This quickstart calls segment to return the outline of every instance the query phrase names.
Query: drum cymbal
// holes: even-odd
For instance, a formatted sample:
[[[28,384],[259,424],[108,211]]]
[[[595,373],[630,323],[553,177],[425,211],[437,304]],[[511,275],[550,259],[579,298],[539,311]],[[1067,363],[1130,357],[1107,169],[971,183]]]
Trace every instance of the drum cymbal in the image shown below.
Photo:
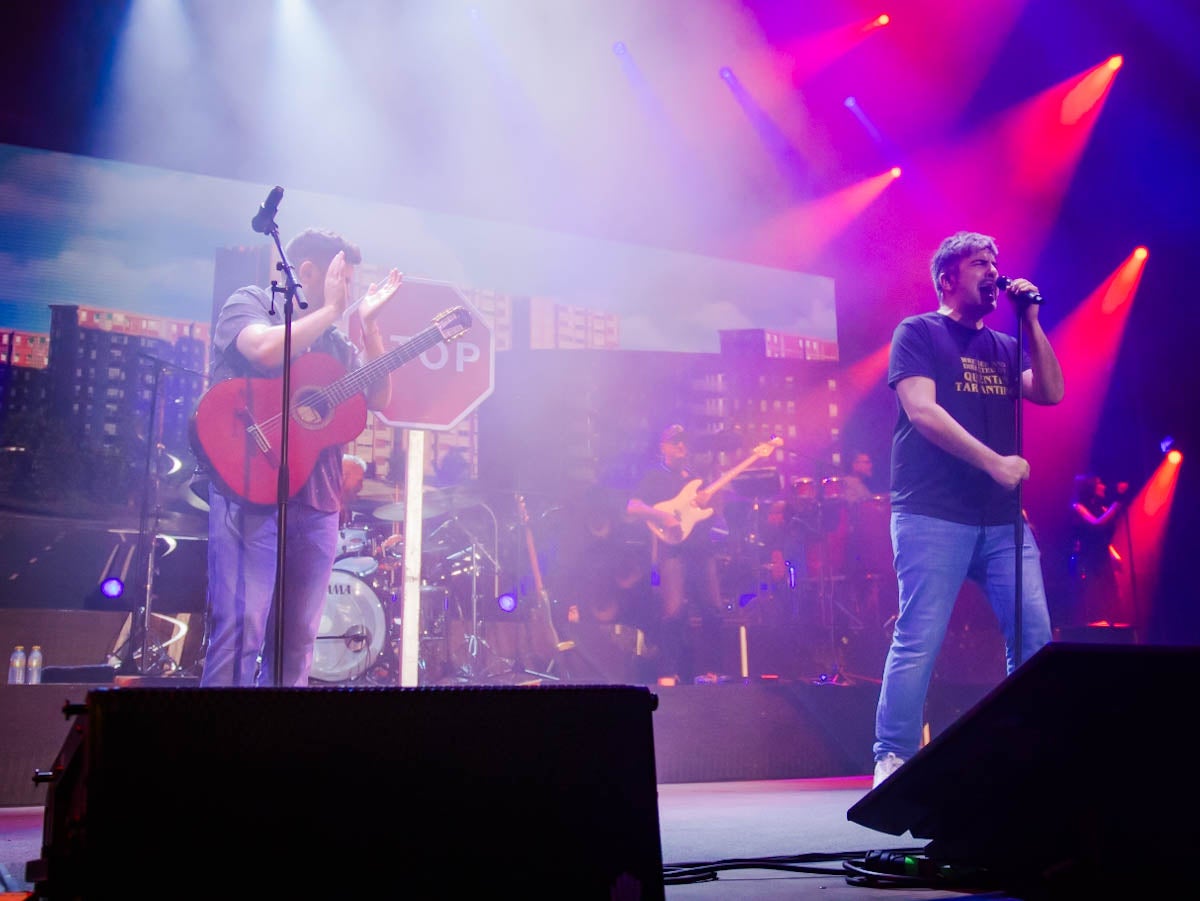
[[[421,518],[426,520],[436,518],[460,510],[480,505],[484,500],[474,485],[468,483],[462,485],[438,488],[425,487],[421,507]],[[403,522],[407,516],[406,509],[407,499],[379,506],[372,513],[378,519],[390,522]]]

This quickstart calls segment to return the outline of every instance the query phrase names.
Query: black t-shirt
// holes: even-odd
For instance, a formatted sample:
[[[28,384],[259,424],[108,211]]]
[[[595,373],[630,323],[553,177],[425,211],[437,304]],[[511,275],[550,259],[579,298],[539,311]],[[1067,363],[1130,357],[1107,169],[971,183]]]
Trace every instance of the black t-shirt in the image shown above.
[[[672,471],[660,463],[644,473],[632,495],[650,506],[677,496],[689,482],[696,480],[698,477],[685,468],[681,471]],[[712,540],[711,524],[713,516],[706,519],[696,522],[687,538],[677,545],[671,545],[665,542],[660,542],[660,553],[692,553],[711,548]],[[703,488],[705,483],[701,482],[698,488]]]
[[[1016,339],[988,328],[969,328],[942,314],[932,312],[906,318],[895,329],[890,351],[888,381],[890,388],[907,377],[924,376],[934,380],[937,402],[972,435],[1001,455],[1016,454]],[[898,402],[898,416],[893,436],[891,464],[891,504],[894,511],[915,513],[966,524],[997,525],[1014,522],[1018,514],[1017,492],[998,485],[988,474],[936,446],[917,431]]]

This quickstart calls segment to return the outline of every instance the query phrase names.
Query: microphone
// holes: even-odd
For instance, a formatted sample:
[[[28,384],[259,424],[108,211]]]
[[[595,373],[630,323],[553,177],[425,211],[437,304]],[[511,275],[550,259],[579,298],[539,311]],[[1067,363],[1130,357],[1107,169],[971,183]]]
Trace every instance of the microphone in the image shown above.
[[[1030,290],[1018,292],[1012,296],[1017,299],[1033,304],[1043,304],[1043,297],[1037,292]],[[1000,276],[996,280],[996,285],[998,289],[1007,291],[1012,280],[1008,277]]]
[[[252,219],[252,228],[257,232],[269,235],[275,226],[274,219],[284,192],[283,187],[275,186],[271,190],[266,199],[260,206],[258,211]]]

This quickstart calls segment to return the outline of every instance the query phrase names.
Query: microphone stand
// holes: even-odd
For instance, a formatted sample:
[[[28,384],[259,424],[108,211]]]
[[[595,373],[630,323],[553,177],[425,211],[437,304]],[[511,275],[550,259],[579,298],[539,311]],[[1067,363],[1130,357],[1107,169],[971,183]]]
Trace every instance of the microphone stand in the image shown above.
[[[1019,667],[1022,662],[1023,638],[1023,560],[1024,514],[1022,495],[1022,481],[1016,485],[1017,512],[1014,524],[1014,568],[1015,588],[1014,611],[1014,655],[1015,667]],[[1021,456],[1023,449],[1023,385],[1022,370],[1023,348],[1023,307],[1017,310],[1016,345],[1016,367],[1015,452]]]
[[[284,341],[282,379],[280,457],[277,484],[277,537],[274,606],[275,618],[273,666],[273,686],[282,687],[283,676],[285,573],[287,522],[286,514],[290,483],[289,460],[289,443],[291,416],[291,359],[293,300],[304,310],[308,306],[284,252],[277,224],[272,220],[266,233],[272,237],[281,258],[275,269],[285,274],[286,287],[281,288],[274,279],[271,283],[271,314],[275,312],[274,299],[277,294],[284,294]]]

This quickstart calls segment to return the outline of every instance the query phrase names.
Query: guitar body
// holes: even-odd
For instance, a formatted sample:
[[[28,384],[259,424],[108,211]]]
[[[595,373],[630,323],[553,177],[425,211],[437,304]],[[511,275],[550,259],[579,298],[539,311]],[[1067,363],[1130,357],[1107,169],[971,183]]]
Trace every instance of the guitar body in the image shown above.
[[[668,531],[656,523],[647,523],[651,530],[660,540],[673,545],[681,543],[689,536],[696,524],[710,518],[714,513],[714,508],[699,506],[696,499],[702,483],[699,478],[686,484],[682,490],[673,498],[651,505],[656,509],[673,514],[680,520],[681,529]]]
[[[435,316],[431,325],[414,337],[349,373],[335,357],[315,351],[296,357],[291,364],[288,475],[288,498],[294,496],[311,474],[323,449],[349,442],[362,432],[367,422],[366,393],[370,386],[433,346],[459,337],[471,324],[470,312],[462,306],[448,309]],[[207,461],[218,483],[247,502],[258,504],[277,503],[282,439],[282,378],[239,377],[216,383],[202,396],[190,422],[192,446],[198,457]]]
[[[274,504],[277,500],[282,430],[282,377],[270,378],[238,377],[214,384],[200,400],[192,420],[192,438],[196,451],[207,460],[214,474],[226,488],[252,504]],[[345,368],[331,355],[313,352],[297,357],[291,365],[292,412],[289,435],[289,497],[296,494],[311,474],[323,449],[353,440],[366,426],[367,408],[365,396],[358,393],[336,403],[326,398],[324,389],[345,375]]]

